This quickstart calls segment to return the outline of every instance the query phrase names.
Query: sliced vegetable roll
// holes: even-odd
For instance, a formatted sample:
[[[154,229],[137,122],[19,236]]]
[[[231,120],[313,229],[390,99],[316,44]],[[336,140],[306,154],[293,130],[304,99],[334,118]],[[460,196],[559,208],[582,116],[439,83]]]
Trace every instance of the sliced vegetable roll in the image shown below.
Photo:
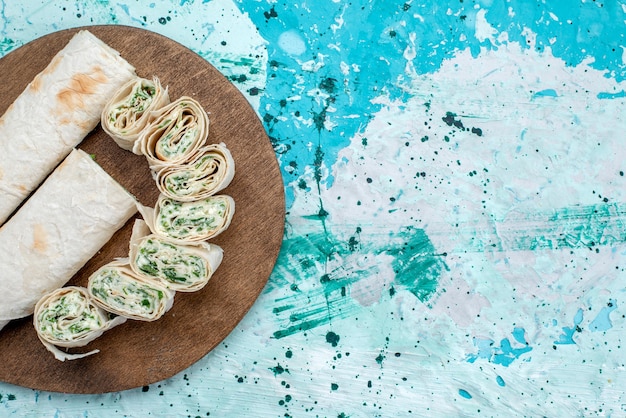
[[[187,163],[169,166],[159,171],[156,177],[157,186],[162,193],[175,200],[186,201],[199,200],[215,194],[228,186],[234,177],[235,171],[235,165],[232,155],[224,143],[208,145],[200,149]]]
[[[131,319],[143,321],[153,321],[159,319],[172,307],[175,293],[155,281],[146,279],[135,274],[125,261],[116,260],[100,268],[90,276],[88,284],[88,291],[95,304],[110,312]]]
[[[202,289],[207,283],[221,263],[223,256],[223,249],[217,245],[203,242],[192,245],[179,244],[171,242],[150,232],[142,220],[137,220],[133,232],[130,243],[130,266],[136,274],[153,280],[157,280],[170,289],[182,292],[192,292]]]
[[[157,172],[169,164],[177,164],[188,160],[201,147],[206,143],[209,127],[209,117],[198,101],[186,96],[184,96],[159,109],[153,114],[154,120],[144,128],[133,148],[133,152],[144,155],[147,159],[152,170]]]
[[[182,202],[171,199],[161,193],[154,208],[138,207],[144,219],[153,233],[177,243],[193,243],[207,240],[215,237],[227,229],[231,222],[235,211],[235,203],[231,196],[225,195],[215,195],[198,201]]]
[[[60,361],[79,359],[100,352],[96,349],[84,354],[69,354],[56,347],[82,347],[100,336],[105,331],[126,321],[124,317],[114,317],[96,305],[91,301],[86,289],[82,287],[68,286],[53,291],[43,296],[36,305],[34,313],[34,325],[39,338],[47,349]]]
[[[132,151],[133,147],[143,128],[154,119],[153,112],[168,104],[170,101],[167,89],[162,87],[159,79],[155,77],[151,80],[137,77],[123,85],[106,104],[101,115],[101,124],[104,131],[111,136],[116,143],[123,149]]]

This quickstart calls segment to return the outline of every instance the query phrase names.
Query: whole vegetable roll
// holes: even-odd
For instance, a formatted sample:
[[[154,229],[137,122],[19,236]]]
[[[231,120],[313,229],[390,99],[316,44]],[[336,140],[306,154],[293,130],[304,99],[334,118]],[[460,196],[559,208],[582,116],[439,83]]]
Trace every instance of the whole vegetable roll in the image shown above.
[[[42,72],[37,75],[0,118],[0,195],[0,226],[19,205],[98,123],[104,106],[117,89],[136,76],[133,66],[120,57],[118,53],[85,29],[75,35]]]
[[[107,311],[131,319],[145,321],[153,321],[159,319],[172,307],[175,293],[163,286],[157,281],[147,279],[136,275],[128,265],[126,260],[116,260],[100,268],[90,276],[87,289],[95,304]]]
[[[153,209],[144,207],[138,207],[144,219],[152,232],[173,242],[186,244],[208,240],[217,236],[228,228],[232,220],[235,210],[235,203],[231,196],[225,195],[215,195],[198,201],[182,202],[171,199],[164,195],[160,195]]]
[[[82,347],[100,336],[107,330],[126,321],[125,317],[114,317],[102,309],[93,304],[85,288],[74,286],[70,286],[55,290],[43,296],[37,303],[35,307],[33,322],[39,338],[46,348],[60,361],[79,359],[100,352],[96,349],[84,354],[69,354],[56,347]]]
[[[101,124],[104,131],[111,136],[116,143],[123,149],[131,151],[141,131],[153,118],[151,113],[170,103],[167,88],[163,88],[157,76],[152,79],[138,78],[131,80],[119,89],[104,107],[101,116]]]
[[[156,174],[156,183],[161,193],[175,200],[184,201],[200,200],[215,194],[228,186],[234,177],[235,171],[235,165],[232,155],[224,143],[208,145],[202,148],[185,163],[166,167]]]
[[[154,120],[144,128],[133,148],[133,152],[145,155],[152,170],[158,171],[170,164],[177,164],[188,160],[198,149],[204,145],[208,137],[209,123],[208,115],[199,103],[191,97],[183,96],[153,113]]]
[[[137,211],[137,201],[112,178],[84,151],[74,150],[25,203],[15,215],[0,228],[0,265],[2,269],[0,276],[0,321],[6,321],[27,316],[32,313],[36,303],[45,294],[64,285]]]
[[[170,289],[182,292],[192,292],[202,289],[207,283],[221,263],[223,256],[222,248],[214,244],[203,242],[194,245],[176,244],[151,233],[142,220],[137,220],[133,232],[130,243],[130,265],[134,272],[138,275],[158,281]]]

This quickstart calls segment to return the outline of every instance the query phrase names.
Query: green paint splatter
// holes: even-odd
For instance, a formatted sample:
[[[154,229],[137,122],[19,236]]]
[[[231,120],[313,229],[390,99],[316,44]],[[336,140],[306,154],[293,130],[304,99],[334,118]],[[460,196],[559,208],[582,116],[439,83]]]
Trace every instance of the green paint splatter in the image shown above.
[[[381,352],[375,359],[375,360],[378,364],[382,366],[383,360],[384,362],[385,357]]]
[[[440,257],[433,255],[437,252],[430,240],[424,231],[420,229],[414,229],[409,239],[402,245],[389,248],[386,252],[395,257],[392,266],[395,273],[395,281],[398,285],[407,289],[417,297],[421,302],[425,302],[436,292],[439,277],[444,267]]]
[[[356,270],[351,257],[358,256],[376,257],[384,254],[393,256],[392,268],[396,274],[392,286],[394,295],[399,289],[408,290],[422,302],[426,302],[436,293],[438,280],[442,272],[447,268],[442,255],[437,253],[424,231],[416,228],[405,228],[395,233],[382,232],[365,230],[361,227],[355,227],[360,238],[358,248],[353,241],[339,239],[326,230],[288,238],[283,243],[276,270],[268,287],[269,292],[273,286],[288,286],[294,278],[318,276],[320,286],[306,292],[301,292],[277,299],[273,312],[280,318],[287,319],[281,328],[273,334],[275,338],[281,338],[331,323],[333,319],[347,318],[357,313],[362,308],[358,302],[350,297],[351,285],[376,273],[373,269]],[[343,264],[319,276],[320,271],[325,271],[329,261],[342,261]]]
[[[293,305],[285,305],[281,306],[273,308],[273,313],[278,314],[284,311],[289,310],[295,308],[295,306]]]
[[[279,363],[275,366],[268,369],[274,373],[274,377],[275,376],[285,373],[289,373],[289,370],[280,365],[280,363]]]
[[[225,64],[229,64],[237,66],[247,66],[251,67],[255,64],[256,60],[248,57],[242,56],[243,57],[231,58],[221,58],[220,57],[219,62]],[[211,52],[203,52],[205,53],[200,53],[201,56],[212,54],[214,54]]]
[[[389,296],[393,297],[399,290],[408,290],[421,302],[426,303],[437,293],[441,273],[449,268],[444,261],[446,253],[438,253],[424,230],[410,227],[394,233],[383,232],[377,229],[367,230],[357,227],[358,234],[354,234],[347,240],[338,238],[328,231],[322,220],[321,231],[288,238],[284,242],[273,279],[268,286],[268,291],[277,286],[290,286],[296,277],[320,277],[319,286],[307,292],[301,292],[276,300],[276,306],[273,311],[283,322],[281,328],[273,334],[275,338],[281,338],[328,324],[334,319],[343,319],[356,314],[361,308],[357,301],[350,297],[351,286],[358,281],[369,278],[373,272],[367,269],[356,271],[351,256],[374,257],[383,254],[393,256],[391,266],[395,274],[394,280],[390,287]],[[465,251],[488,252],[510,250],[516,251],[588,248],[610,245],[626,242],[626,204],[604,202],[594,205],[580,205],[531,214],[523,214],[494,222],[494,231],[464,230],[461,224],[459,237],[466,240],[466,245],[458,246]],[[345,260],[332,271],[326,271],[329,261]],[[435,234],[450,231],[430,231]]]
[[[322,176],[321,168],[322,168],[324,156],[324,153],[321,147],[321,146],[318,145],[315,152],[314,167],[315,168],[314,177],[316,181],[318,184],[318,192],[320,189],[319,183],[321,182]]]
[[[626,204],[614,203],[602,203],[591,205],[578,205],[541,212],[522,214],[504,219],[495,220],[493,231],[474,231],[470,232],[471,237],[467,238],[466,250],[479,252],[486,251],[526,251],[566,249],[593,248],[618,244],[626,242]]]
[[[289,326],[273,333],[274,338],[280,339],[288,336],[313,329],[328,323],[329,319],[325,317],[317,319],[313,319],[304,321],[297,325]],[[312,316],[320,312],[310,312],[309,314]],[[295,323],[296,319],[293,320]]]
[[[337,334],[331,331],[332,332],[328,332],[326,336],[326,342],[330,344],[334,347],[335,347],[338,345],[340,338]]]
[[[318,87],[322,90],[331,95],[335,93],[336,91],[336,86],[337,80],[333,78],[329,77],[326,77],[320,82]]]
[[[5,55],[12,50],[18,46],[15,42],[14,40],[4,37],[6,38],[1,39],[0,42],[0,57],[4,56]]]
[[[320,112],[316,112],[312,111],[311,113],[312,115],[312,119],[314,123],[316,129],[320,134],[324,129],[325,131],[325,123],[327,116],[327,109],[323,108]],[[318,149],[321,150],[321,146],[318,146]],[[322,155],[323,158],[323,152],[321,155]]]

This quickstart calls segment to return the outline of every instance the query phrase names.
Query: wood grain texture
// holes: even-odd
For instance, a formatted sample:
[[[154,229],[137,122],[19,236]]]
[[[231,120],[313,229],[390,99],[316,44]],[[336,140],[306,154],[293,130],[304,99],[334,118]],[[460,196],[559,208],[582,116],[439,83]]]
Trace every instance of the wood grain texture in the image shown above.
[[[99,348],[102,352],[81,360],[58,362],[40,343],[32,325],[32,316],[9,323],[0,333],[0,380],[34,389],[70,393],[104,393],[144,386],[170,377],[202,358],[231,332],[250,308],[264,287],[272,270],[282,242],[285,211],[283,183],[274,152],[259,119],[242,94],[217,70],[198,55],[179,44],[160,35],[140,29],[122,26],[90,26],[50,34],[25,45],[0,59],[0,72],[5,78],[0,87],[0,114],[4,111],[65,44],[78,29],[87,29],[115,49],[136,68],[139,76],[150,78],[156,74],[167,87],[172,100],[185,95],[196,98],[210,114],[209,143],[224,142],[231,151],[236,164],[236,175],[230,186],[222,192],[232,196],[236,202],[236,211],[230,228],[212,241],[224,249],[223,263],[205,288],[195,293],[177,293],[173,307],[163,318],[151,323],[130,321],[110,331],[78,352]],[[95,156],[96,161],[143,204],[153,206],[159,194],[144,157],[122,150],[98,126],[78,147]],[[127,256],[133,217],[67,284],[85,285],[90,274],[113,258]]]

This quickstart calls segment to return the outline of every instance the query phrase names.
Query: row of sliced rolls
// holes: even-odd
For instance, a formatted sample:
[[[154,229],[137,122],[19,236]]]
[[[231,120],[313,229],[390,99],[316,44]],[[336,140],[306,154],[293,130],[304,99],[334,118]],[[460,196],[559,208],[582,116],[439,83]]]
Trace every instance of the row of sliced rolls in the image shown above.
[[[78,359],[99,352],[95,350],[80,354],[71,354],[59,348],[83,347],[110,329],[128,320],[154,321],[162,317],[173,305],[176,292],[195,292],[204,287],[222,262],[224,252],[220,246],[207,242],[230,227],[236,204],[230,195],[218,194],[230,184],[235,174],[234,159],[225,144],[208,144],[209,116],[198,101],[186,95],[170,102],[167,86],[163,87],[156,76],[151,79],[138,78],[129,82],[118,91],[104,108],[101,117],[102,129],[123,149],[145,156],[160,194],[153,208],[137,204],[143,218],[135,221],[129,245],[129,257],[114,260],[96,270],[89,278],[87,287],[69,286],[47,293],[35,306],[34,326],[42,343],[61,361]]]
[[[58,348],[84,347],[110,329],[130,319],[140,321],[154,321],[159,319],[173,306],[175,294],[179,292],[194,292],[204,288],[223,260],[223,248],[210,242],[186,243],[174,242],[151,232],[143,220],[137,219],[134,224],[128,257],[114,260],[102,266],[90,275],[86,287],[70,286],[57,289],[41,298],[35,306],[34,325],[40,339],[46,348],[60,361],[78,359],[99,352],[95,350],[82,354],[71,354]]]

